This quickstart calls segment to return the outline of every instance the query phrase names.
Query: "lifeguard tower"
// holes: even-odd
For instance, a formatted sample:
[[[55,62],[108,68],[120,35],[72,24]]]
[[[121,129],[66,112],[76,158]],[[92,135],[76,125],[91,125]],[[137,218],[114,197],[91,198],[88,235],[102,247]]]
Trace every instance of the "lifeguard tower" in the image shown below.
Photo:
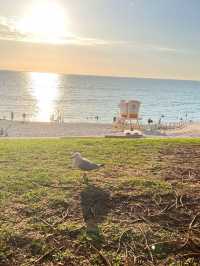
[[[139,111],[141,103],[140,101],[136,100],[132,100],[128,101],[122,100],[119,105],[119,109],[120,109],[119,113],[119,117],[116,119],[115,128],[120,128],[121,130],[128,129],[132,130],[141,128],[140,127],[139,124],[140,117],[139,119]]]

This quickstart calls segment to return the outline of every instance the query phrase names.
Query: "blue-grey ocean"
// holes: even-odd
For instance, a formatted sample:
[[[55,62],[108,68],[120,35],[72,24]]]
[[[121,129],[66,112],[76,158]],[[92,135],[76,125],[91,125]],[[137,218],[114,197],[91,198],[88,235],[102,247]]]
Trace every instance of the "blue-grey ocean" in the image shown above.
[[[177,121],[181,119],[196,120],[200,120],[200,82],[196,81],[163,80],[153,79],[125,78],[107,77],[68,75],[64,75],[43,73],[23,72],[0,71],[0,119],[10,119],[12,111],[15,120],[22,120],[22,115],[26,113],[26,119],[33,121],[48,121],[58,112],[62,112],[65,122],[95,122],[95,115],[99,118],[98,123],[112,122],[113,117],[118,115],[118,105],[121,100],[127,100],[136,99],[142,102],[140,115],[144,124],[149,117],[156,121],[163,115],[166,122],[172,121]]]

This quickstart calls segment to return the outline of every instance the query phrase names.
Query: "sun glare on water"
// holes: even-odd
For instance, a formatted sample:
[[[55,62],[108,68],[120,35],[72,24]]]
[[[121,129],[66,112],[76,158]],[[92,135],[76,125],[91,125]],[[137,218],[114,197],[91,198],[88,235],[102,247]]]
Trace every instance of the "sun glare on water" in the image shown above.
[[[42,0],[40,1],[35,1],[33,5],[28,8],[25,12],[25,16],[20,20],[17,26],[18,29],[21,33],[30,35],[33,41],[37,41],[54,43],[61,42],[63,37],[66,36],[66,24],[67,24],[65,11],[56,1]]]
[[[50,121],[50,118],[52,114],[56,111],[56,102],[59,96],[59,89],[58,91],[59,83],[59,75],[55,74],[41,73],[35,73],[33,72],[29,74],[29,77],[32,97],[36,100],[37,112],[35,117],[37,121],[42,121],[46,122]]]

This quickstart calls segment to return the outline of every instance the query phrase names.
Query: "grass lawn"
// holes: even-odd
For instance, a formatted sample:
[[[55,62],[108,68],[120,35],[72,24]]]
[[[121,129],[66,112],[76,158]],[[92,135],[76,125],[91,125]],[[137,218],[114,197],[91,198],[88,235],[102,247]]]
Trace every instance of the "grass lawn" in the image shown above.
[[[98,138],[94,139],[89,139],[73,138],[75,139],[45,140],[0,140],[0,265],[97,265],[129,266],[136,265],[199,265],[200,257],[200,139],[127,140]],[[80,151],[84,156],[97,162],[106,164],[99,170],[88,173],[89,183],[84,185],[81,171],[72,169],[70,156],[73,151]]]

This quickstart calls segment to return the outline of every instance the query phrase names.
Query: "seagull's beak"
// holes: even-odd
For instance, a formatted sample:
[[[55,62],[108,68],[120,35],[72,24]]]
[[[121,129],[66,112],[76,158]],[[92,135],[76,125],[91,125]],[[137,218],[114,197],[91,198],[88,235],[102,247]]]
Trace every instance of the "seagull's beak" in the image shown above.
[[[75,157],[74,153],[72,156],[71,154],[71,159],[75,158]]]

